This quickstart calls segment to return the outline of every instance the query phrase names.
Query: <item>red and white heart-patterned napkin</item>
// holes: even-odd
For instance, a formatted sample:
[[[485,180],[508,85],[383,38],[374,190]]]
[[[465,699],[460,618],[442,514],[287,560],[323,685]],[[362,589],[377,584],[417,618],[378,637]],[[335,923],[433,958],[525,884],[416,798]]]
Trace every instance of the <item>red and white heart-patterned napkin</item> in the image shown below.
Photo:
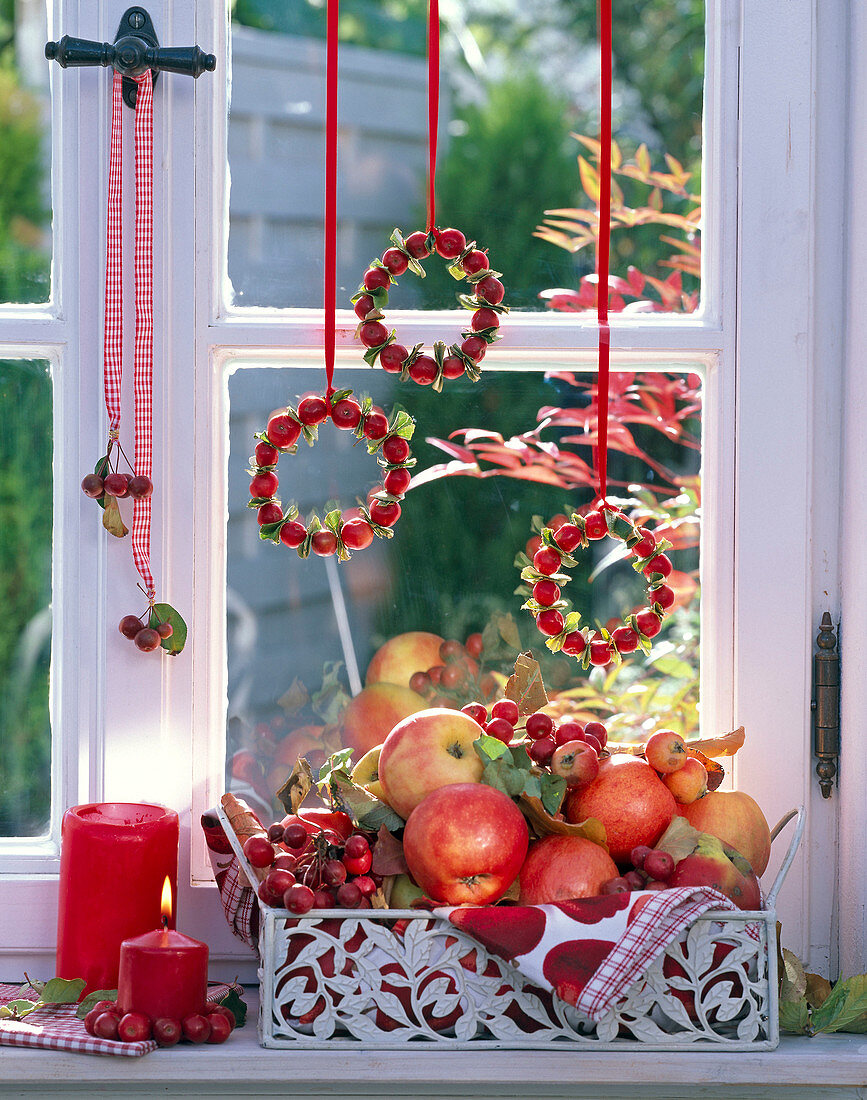
[[[623,893],[534,906],[463,907],[436,909],[436,913],[481,943],[490,952],[506,960],[533,984],[548,990],[591,1020],[600,1021],[641,975],[694,920],[709,910],[738,911],[731,901],[715,889],[684,887],[664,891]]]

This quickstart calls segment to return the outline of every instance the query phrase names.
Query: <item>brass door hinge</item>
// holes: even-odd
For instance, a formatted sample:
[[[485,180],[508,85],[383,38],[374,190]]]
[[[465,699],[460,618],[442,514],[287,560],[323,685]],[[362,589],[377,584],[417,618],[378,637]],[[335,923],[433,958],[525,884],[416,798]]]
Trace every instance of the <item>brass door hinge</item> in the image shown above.
[[[812,702],[813,722],[813,741],[814,753],[817,758],[816,770],[823,798],[829,798],[838,773],[838,761],[840,753],[840,728],[839,721],[840,699],[840,661],[838,638],[829,612],[824,612],[816,640],[818,648],[814,656],[813,698]]]

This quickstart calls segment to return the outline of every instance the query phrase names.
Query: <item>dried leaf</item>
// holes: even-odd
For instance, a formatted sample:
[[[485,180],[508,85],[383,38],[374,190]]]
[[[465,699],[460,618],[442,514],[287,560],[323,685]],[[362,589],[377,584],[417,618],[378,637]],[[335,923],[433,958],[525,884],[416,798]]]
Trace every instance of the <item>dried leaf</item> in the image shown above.
[[[589,818],[579,823],[569,823],[551,815],[546,811],[540,799],[522,794],[519,799],[520,806],[539,837],[550,835],[575,836],[584,837],[608,851],[606,833],[603,825],[598,819]]]
[[[714,791],[720,786],[725,777],[725,769],[717,761],[712,760],[699,750],[694,747],[694,743],[687,744],[687,754],[699,760],[704,766],[707,773],[707,787],[708,791]]]
[[[670,824],[655,846],[655,849],[669,853],[676,864],[694,851],[701,835],[701,831],[691,825],[685,817],[677,815],[672,820]]]
[[[288,814],[295,814],[314,784],[314,778],[311,766],[305,757],[299,757],[290,775],[281,788],[276,792],[276,796]]]
[[[715,738],[700,739],[690,742],[690,747],[696,749],[708,757],[715,758],[719,757],[734,756],[745,743],[745,734],[744,727],[742,726],[731,732]]]
[[[383,825],[379,829],[373,851],[371,870],[376,874],[390,877],[409,872],[404,853],[402,843]]]
[[[832,991],[831,983],[824,977],[814,973],[806,972],[806,998],[809,1005],[814,1009],[821,1007]]]
[[[790,949],[782,948],[783,966],[780,977],[780,1002],[797,1002],[805,996],[806,988],[806,975],[803,965],[798,957]]]
[[[309,702],[310,696],[304,684],[296,677],[285,693],[278,698],[277,703],[282,708],[290,715],[294,715],[304,707]]]
[[[520,877],[518,876],[499,900],[502,901],[509,901],[518,902],[520,899]]]
[[[390,908],[389,899],[394,879],[390,876],[384,879],[383,883],[370,898],[372,908],[377,909],[386,909]]]
[[[128,530],[124,524],[121,514],[117,498],[107,495],[105,499],[105,504],[102,521],[104,528],[111,534],[116,537],[121,538],[128,534]]]
[[[549,702],[543,683],[539,664],[530,652],[520,653],[515,662],[514,672],[507,682],[505,690],[505,696],[518,704],[519,715],[524,716],[537,712]]]

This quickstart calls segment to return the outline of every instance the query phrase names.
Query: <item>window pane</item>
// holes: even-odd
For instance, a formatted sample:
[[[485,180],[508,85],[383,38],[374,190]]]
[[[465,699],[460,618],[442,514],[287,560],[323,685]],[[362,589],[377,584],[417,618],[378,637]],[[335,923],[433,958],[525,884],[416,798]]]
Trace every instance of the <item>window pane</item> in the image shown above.
[[[534,310],[546,309],[545,291],[560,287],[583,295],[554,301],[554,308],[593,309],[593,286],[581,280],[594,270],[594,247],[586,215],[562,213],[576,207],[594,211],[592,153],[574,135],[598,136],[598,47],[596,41],[596,0],[472,0],[442,8],[442,89],[437,222],[454,226],[490,249],[492,265],[503,273],[511,306]],[[324,154],[324,3],[307,0],[288,5],[271,0],[236,0],[233,9],[233,74],[229,137],[231,174],[229,268],[237,306],[321,307]],[[704,33],[704,0],[649,0],[639,5],[615,5],[614,46],[616,58],[614,125],[624,160],[616,175],[612,270],[621,279],[611,307],[691,311],[698,301],[698,191],[700,183]],[[424,226],[427,134],[425,31],[426,0],[348,0],[341,6],[338,300],[346,308],[367,264],[384,250],[395,225],[407,233]],[[408,274],[391,294],[392,307],[456,308],[456,286],[437,261],[423,282]],[[560,210],[542,230],[546,210]],[[579,174],[578,153],[589,161]]]
[[[379,539],[344,563],[312,556],[302,561],[292,549],[259,540],[255,514],[248,509],[247,458],[272,409],[311,389],[322,391],[322,368],[265,368],[246,363],[229,376],[230,434],[228,557],[229,708],[227,782],[250,796],[250,779],[266,795],[278,789],[299,752],[310,750],[316,763],[341,740],[342,705],[360,689],[374,651],[389,638],[411,631],[423,631],[464,642],[472,633],[505,631],[483,656],[481,671],[509,672],[519,649],[534,649],[550,691],[561,693],[561,708],[609,721],[612,737],[635,741],[659,720],[694,737],[698,732],[700,378],[684,373],[615,374],[609,492],[637,517],[655,527],[657,514],[671,515],[664,533],[674,545],[672,585],[678,602],[649,655],[627,658],[610,688],[602,690],[603,671],[584,672],[574,659],[549,653],[515,590],[520,581],[515,559],[533,535],[533,516],[549,519],[589,504],[594,496],[588,449],[581,441],[595,376],[566,372],[546,376],[538,371],[486,372],[479,383],[450,382],[444,394],[414,391],[412,410],[420,428],[413,442],[419,485],[410,489],[392,540]],[[376,483],[377,465],[352,436],[326,423],[315,446],[281,457],[277,469],[284,507],[294,497],[305,520],[332,498],[348,509]],[[624,561],[610,562],[609,552],[622,544],[603,539],[584,552],[564,594],[582,614],[582,625],[607,624],[643,603],[644,586]],[[469,443],[479,461],[475,473],[510,469],[521,476],[444,476],[425,481],[420,472],[462,458],[472,470],[472,453],[456,457],[427,441],[466,427],[510,437],[536,430],[539,409],[563,422],[532,435],[505,447],[491,434]],[[349,369],[339,373],[338,384],[370,395],[387,409],[406,392],[384,373]],[[442,662],[413,651],[393,703],[406,705],[410,674]],[[478,683],[452,693],[435,691],[458,706],[478,696]],[[451,442],[468,442],[460,431]],[[379,720],[368,715],[371,731]]]
[[[45,361],[0,360],[0,512],[0,604],[3,608],[4,628],[0,635],[0,836],[35,836],[47,832],[49,819],[51,736],[49,714],[49,678],[51,622],[52,494],[52,392],[48,365]]]
[[[12,0],[0,6],[0,303],[34,303],[47,301],[50,295],[51,225],[50,192],[50,149],[48,67],[43,50],[47,37],[45,5],[26,0]]]

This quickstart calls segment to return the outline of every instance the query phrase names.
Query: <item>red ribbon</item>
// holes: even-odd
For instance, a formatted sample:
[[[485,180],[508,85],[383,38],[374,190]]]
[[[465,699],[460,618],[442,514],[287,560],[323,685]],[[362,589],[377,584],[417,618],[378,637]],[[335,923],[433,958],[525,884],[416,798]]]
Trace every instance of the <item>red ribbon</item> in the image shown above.
[[[608,440],[610,334],[608,312],[611,218],[612,85],[612,0],[599,0],[599,28],[601,69],[600,92],[600,131],[598,225],[596,260],[597,289],[598,361],[597,396],[597,450],[596,461],[599,487],[598,491],[600,506],[606,507]]]
[[[428,145],[429,163],[427,209],[427,231],[433,230],[435,224],[436,212],[435,189],[437,149],[440,63],[440,25],[438,0],[429,0],[427,44],[428,62]]]
[[[134,462],[136,474],[150,478],[152,474],[153,334],[153,97],[150,70],[135,78],[137,85],[135,120],[135,167],[136,187],[135,226],[135,349],[134,354],[135,440]],[[108,190],[104,338],[104,393],[109,422],[110,446],[119,438],[121,411],[123,322],[122,261],[122,76],[115,72],[113,81],[111,143]],[[156,596],[150,565],[151,499],[135,500],[133,511],[132,546],[133,559],[151,602]]]
[[[330,413],[335,361],[336,319],[336,243],[337,197],[338,123],[337,109],[339,0],[327,0],[326,66],[326,137],[325,182],[324,261],[324,353],[327,382],[326,403]]]

